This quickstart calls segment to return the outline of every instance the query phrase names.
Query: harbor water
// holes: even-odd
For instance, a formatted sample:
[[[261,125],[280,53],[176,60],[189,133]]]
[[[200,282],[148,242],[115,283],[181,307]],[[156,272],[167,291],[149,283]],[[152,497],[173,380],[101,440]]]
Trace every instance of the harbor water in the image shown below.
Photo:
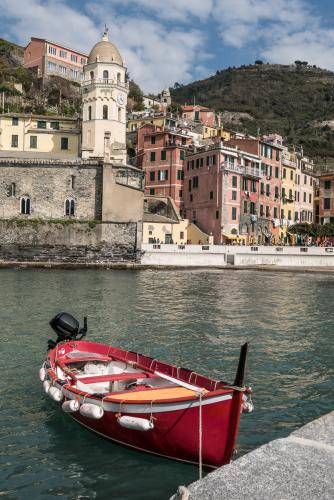
[[[334,336],[334,274],[319,273],[221,270],[203,271],[47,270],[0,270],[0,363],[2,374],[0,385],[1,404],[0,409],[0,497],[12,499],[52,499],[56,497],[70,499],[167,499],[180,484],[188,484],[198,478],[198,467],[153,456],[116,445],[88,431],[63,414],[59,405],[45,395],[37,375],[46,351],[46,341],[53,336],[48,321],[58,312],[66,310],[81,320],[88,315],[88,338],[144,353],[222,380],[233,381],[241,343],[252,339],[248,379],[254,390],[255,413],[242,416],[238,440],[239,456],[271,440],[286,436],[293,430],[333,409]]]

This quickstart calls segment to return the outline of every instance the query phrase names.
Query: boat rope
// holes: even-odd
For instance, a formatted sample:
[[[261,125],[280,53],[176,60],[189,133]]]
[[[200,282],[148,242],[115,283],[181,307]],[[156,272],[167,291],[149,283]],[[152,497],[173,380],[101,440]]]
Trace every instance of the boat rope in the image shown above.
[[[199,479],[202,479],[202,468],[203,470],[202,463],[202,437],[203,432],[202,427],[202,392],[199,392]]]

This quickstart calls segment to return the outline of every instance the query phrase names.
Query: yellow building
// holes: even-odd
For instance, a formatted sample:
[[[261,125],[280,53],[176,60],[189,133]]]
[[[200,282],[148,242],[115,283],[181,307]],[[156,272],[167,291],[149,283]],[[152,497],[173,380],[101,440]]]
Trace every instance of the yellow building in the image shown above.
[[[127,121],[127,132],[134,132],[142,126],[147,124],[151,124],[160,127],[175,127],[177,122],[176,118],[172,114],[168,113],[157,113],[140,112],[136,113],[128,114]]]
[[[280,224],[281,228],[280,233],[280,237],[281,241],[288,242],[288,227],[295,222],[295,188],[297,165],[297,158],[295,152],[287,149],[283,151],[282,160],[282,183]]]
[[[8,113],[0,115],[0,151],[12,152],[14,154],[18,152],[28,152],[32,154],[49,153],[55,157],[60,156],[63,158],[69,158],[78,157],[80,153],[80,128],[78,119],[65,117]]]

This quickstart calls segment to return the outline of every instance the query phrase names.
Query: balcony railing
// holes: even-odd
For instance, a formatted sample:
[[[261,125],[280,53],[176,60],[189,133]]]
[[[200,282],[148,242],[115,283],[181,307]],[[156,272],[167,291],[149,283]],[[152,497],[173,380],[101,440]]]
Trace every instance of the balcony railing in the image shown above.
[[[291,167],[296,168],[296,162],[290,160],[286,158],[282,157],[282,161],[283,165],[285,165]]]
[[[130,86],[129,85],[128,83],[122,82],[116,79],[109,79],[98,78],[90,80],[86,81],[83,81],[81,84],[82,87],[87,87],[91,85],[93,85],[104,86],[104,85],[108,86],[112,84],[126,89]]]
[[[266,174],[259,169],[253,167],[249,167],[247,166],[245,167],[244,168],[244,175],[250,177],[256,178],[257,179],[261,179]]]
[[[243,169],[241,165],[235,163],[224,161],[221,165],[221,169],[224,170],[233,172],[241,174],[243,173]]]

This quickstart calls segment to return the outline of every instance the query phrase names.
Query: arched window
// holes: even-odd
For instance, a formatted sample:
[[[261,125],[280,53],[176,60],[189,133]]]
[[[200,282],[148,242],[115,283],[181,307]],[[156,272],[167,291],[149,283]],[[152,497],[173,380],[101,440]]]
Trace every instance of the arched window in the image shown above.
[[[90,79],[93,80],[94,80],[94,71],[90,71]]]
[[[121,74],[119,73],[117,73],[117,82],[120,83],[121,81]]]
[[[21,214],[29,215],[31,212],[31,205],[30,198],[26,196],[25,196],[21,198],[20,205],[20,210]]]
[[[104,70],[103,73],[103,78],[104,80],[108,80],[109,78],[109,72],[106,70]]]
[[[65,202],[65,215],[68,216],[74,216],[75,214],[75,203],[73,199],[66,199]]]
[[[107,120],[108,118],[108,107],[107,105],[103,105],[103,120]]]
[[[88,120],[91,120],[92,118],[92,106],[89,106],[88,109]]]

